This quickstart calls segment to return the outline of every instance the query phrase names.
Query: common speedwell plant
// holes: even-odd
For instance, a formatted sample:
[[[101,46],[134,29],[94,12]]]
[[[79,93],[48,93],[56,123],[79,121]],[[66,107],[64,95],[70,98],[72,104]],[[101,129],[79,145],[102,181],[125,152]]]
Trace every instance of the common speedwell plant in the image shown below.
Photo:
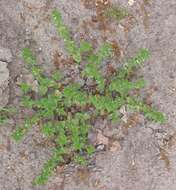
[[[88,84],[81,85],[75,82],[67,83],[63,82],[64,78],[60,72],[54,72],[49,78],[37,63],[36,59],[31,50],[27,48],[23,49],[22,54],[24,61],[38,83],[38,92],[34,92],[30,84],[24,83],[21,84],[21,90],[23,91],[22,104],[25,108],[32,109],[35,111],[35,115],[25,118],[24,125],[16,129],[12,136],[17,142],[30,130],[32,126],[39,125],[44,136],[52,142],[56,147],[52,149],[53,154],[49,160],[45,163],[40,175],[34,180],[34,184],[44,184],[52,174],[55,167],[59,164],[68,162],[68,160],[82,164],[86,163],[87,158],[94,152],[94,148],[88,141],[88,133],[94,121],[98,117],[105,117],[113,122],[118,122],[121,117],[119,109],[124,105],[135,111],[143,112],[146,117],[156,122],[164,123],[165,119],[164,115],[144,103],[136,97],[131,97],[130,92],[135,89],[140,89],[145,86],[145,82],[142,78],[134,82],[130,80],[130,76],[143,62],[149,58],[149,52],[145,49],[141,49],[134,58],[131,59],[110,77],[103,76],[101,72],[101,63],[112,56],[112,49],[110,44],[106,43],[101,46],[97,51],[93,49],[92,45],[86,41],[81,41],[79,45],[73,40],[68,29],[64,24],[62,20],[61,15],[56,9],[52,13],[52,18],[60,36],[64,40],[66,49],[69,54],[80,67],[80,78],[85,79],[83,80],[89,79],[93,81],[95,85],[90,87]],[[85,64],[81,64],[83,60]]]

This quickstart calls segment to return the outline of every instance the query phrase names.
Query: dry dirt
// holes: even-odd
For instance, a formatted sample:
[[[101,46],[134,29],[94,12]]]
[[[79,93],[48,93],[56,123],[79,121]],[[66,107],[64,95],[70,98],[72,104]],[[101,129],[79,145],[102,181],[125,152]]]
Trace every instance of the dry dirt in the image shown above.
[[[62,13],[65,23],[70,27],[75,39],[79,39],[82,36],[89,40],[93,41],[95,46],[104,39],[115,41],[119,44],[116,52],[122,57],[113,64],[118,64],[125,56],[129,57],[135,54],[139,48],[144,47],[149,48],[152,55],[150,59],[141,70],[139,74],[144,76],[148,83],[148,101],[152,101],[155,106],[166,114],[168,118],[167,124],[163,125],[156,124],[142,120],[139,124],[124,131],[118,125],[113,128],[105,128],[104,135],[109,136],[115,135],[119,140],[119,144],[114,144],[114,147],[107,151],[96,153],[94,160],[94,165],[88,169],[82,168],[76,168],[72,165],[66,166],[64,173],[62,168],[58,168],[55,174],[50,180],[47,185],[40,187],[35,187],[30,183],[39,173],[43,163],[49,158],[50,153],[48,149],[42,145],[42,136],[34,128],[23,141],[16,145],[10,138],[10,134],[15,127],[16,122],[21,120],[23,115],[12,119],[5,125],[0,127],[0,190],[176,190],[176,184],[176,83],[176,0],[139,0],[129,1],[134,5],[129,5],[128,0],[112,0],[111,2],[128,8],[134,18],[128,18],[119,23],[115,22],[102,23],[102,17],[98,21],[95,19],[96,11],[92,0],[88,1],[80,0],[0,0],[0,107],[8,103],[12,104],[18,108],[20,93],[18,84],[21,79],[30,80],[30,74],[25,70],[20,53],[21,49],[26,46],[30,46],[38,55],[38,61],[48,72],[54,69],[54,57],[58,51],[66,55],[63,51],[63,42],[57,35],[56,31],[50,20],[50,13],[54,8],[58,8]]]

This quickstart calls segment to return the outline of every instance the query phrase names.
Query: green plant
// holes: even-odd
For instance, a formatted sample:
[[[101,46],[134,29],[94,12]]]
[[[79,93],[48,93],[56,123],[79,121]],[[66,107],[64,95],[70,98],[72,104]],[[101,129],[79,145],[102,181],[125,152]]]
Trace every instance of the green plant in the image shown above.
[[[35,114],[31,117],[25,119],[24,126],[18,127],[12,136],[17,142],[35,125],[39,125],[44,136],[56,145],[53,149],[53,154],[49,160],[45,163],[40,175],[34,180],[34,184],[42,184],[46,183],[50,175],[52,175],[54,168],[59,164],[65,164],[66,160],[75,161],[76,163],[85,164],[88,157],[94,152],[94,148],[88,141],[88,133],[95,118],[100,117],[105,117],[113,122],[118,122],[121,117],[119,110],[121,106],[126,105],[135,111],[142,112],[146,115],[147,118],[161,123],[165,121],[165,116],[161,113],[139,101],[137,97],[131,97],[130,92],[134,89],[139,89],[144,87],[145,83],[143,79],[140,79],[134,82],[130,80],[130,76],[142,63],[144,61],[149,58],[149,52],[145,49],[141,49],[135,57],[131,59],[125,64],[114,74],[111,77],[102,75],[101,68],[101,62],[111,57],[112,51],[111,45],[104,43],[97,51],[93,50],[92,46],[89,42],[81,41],[79,46],[76,44],[71,37],[67,27],[63,24],[60,13],[55,9],[51,15],[58,30],[66,45],[66,49],[76,62],[80,64],[80,70],[79,77],[85,80],[90,79],[95,84],[93,87],[88,84],[82,86],[74,82],[70,83],[65,83],[64,76],[58,72],[54,73],[50,76],[46,76],[41,67],[37,65],[36,59],[31,50],[27,48],[23,49],[22,54],[24,60],[38,83],[38,93],[33,91],[30,84],[22,83],[21,88],[23,95],[21,103],[26,108],[35,110]],[[81,65],[82,59],[87,65]],[[32,95],[36,93],[36,97]]]
[[[130,15],[127,9],[122,7],[116,6],[111,6],[109,7],[105,10],[104,15],[109,18],[111,18],[119,22],[121,20]]]
[[[10,117],[11,117],[12,113],[15,113],[16,111],[16,110],[10,107],[3,107],[5,108],[0,108],[0,125],[5,124]]]

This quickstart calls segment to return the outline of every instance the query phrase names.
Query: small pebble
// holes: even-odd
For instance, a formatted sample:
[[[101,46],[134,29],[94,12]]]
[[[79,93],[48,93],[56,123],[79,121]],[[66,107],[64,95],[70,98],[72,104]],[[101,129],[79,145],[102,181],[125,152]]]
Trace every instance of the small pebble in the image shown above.
[[[105,150],[105,145],[104,144],[100,144],[96,146],[96,150],[98,151],[102,151]]]

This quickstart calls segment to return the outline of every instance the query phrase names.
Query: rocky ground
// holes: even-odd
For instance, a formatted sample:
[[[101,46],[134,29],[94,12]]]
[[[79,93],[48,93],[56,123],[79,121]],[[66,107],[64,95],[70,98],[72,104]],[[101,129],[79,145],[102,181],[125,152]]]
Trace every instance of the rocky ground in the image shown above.
[[[17,144],[10,139],[10,135],[14,128],[16,123],[20,123],[23,118],[22,114],[17,118],[13,118],[5,125],[0,127],[0,190],[116,190],[176,190],[176,184],[176,81],[176,34],[175,30],[176,26],[176,0],[171,0],[167,1],[163,0],[111,0],[112,3],[126,7],[133,16],[125,19],[119,23],[115,22],[102,23],[101,19],[96,21],[95,17],[98,13],[93,0],[87,1],[79,0],[0,0],[0,107],[11,104],[18,109],[19,105],[19,99],[21,94],[18,85],[21,80],[27,80],[33,82],[21,59],[20,51],[24,46],[29,46],[38,54],[38,62],[43,65],[47,72],[55,69],[57,52],[61,52],[66,56],[65,52],[63,52],[63,44],[62,40],[58,38],[56,31],[50,20],[50,13],[54,8],[58,8],[62,13],[65,23],[70,27],[75,39],[79,39],[82,36],[90,41],[94,42],[95,46],[105,39],[115,41],[119,45],[117,52],[120,58],[113,64],[118,64],[125,57],[129,57],[135,54],[139,48],[144,47],[148,48],[152,54],[151,58],[140,71],[139,75],[143,75],[148,83],[148,90],[145,92],[156,107],[167,115],[168,121],[165,125],[160,125],[145,121],[141,116],[139,123],[125,130],[120,126],[108,127],[107,123],[100,121],[97,124],[98,133],[95,137],[103,144],[108,145],[112,135],[116,140],[112,142],[108,150],[97,152],[93,161],[93,165],[88,168],[78,168],[73,165],[69,165],[65,167],[58,167],[55,174],[50,180],[46,186],[39,187],[35,187],[30,183],[39,173],[43,163],[49,158],[50,154],[47,148],[42,143],[43,138],[38,131],[34,128],[23,141]],[[103,24],[108,25],[108,29],[104,29]],[[58,67],[64,67],[62,64]]]

